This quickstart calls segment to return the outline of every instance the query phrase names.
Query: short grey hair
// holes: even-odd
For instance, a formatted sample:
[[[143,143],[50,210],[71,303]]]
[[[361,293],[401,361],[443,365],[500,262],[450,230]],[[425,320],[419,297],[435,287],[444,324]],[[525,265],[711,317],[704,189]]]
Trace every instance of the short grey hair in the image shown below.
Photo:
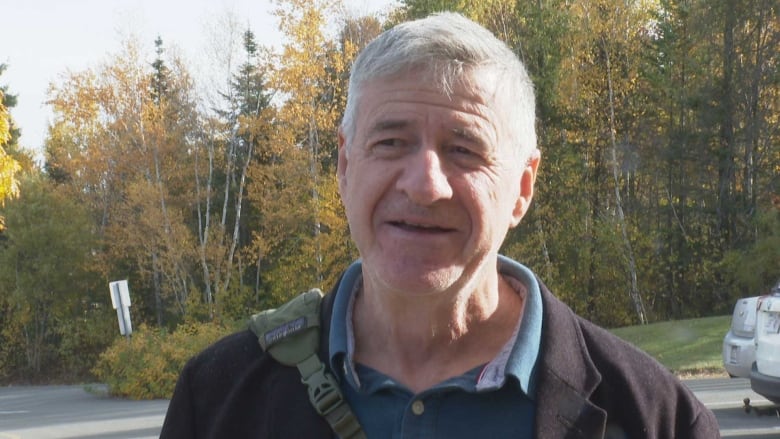
[[[421,70],[429,76],[425,79],[434,81],[443,92],[449,93],[455,84],[476,69],[487,68],[498,73],[498,90],[509,99],[501,99],[509,107],[498,112],[506,117],[513,142],[517,143],[521,159],[528,158],[536,145],[534,88],[523,63],[507,45],[485,28],[457,13],[443,12],[421,19],[402,23],[384,32],[366,46],[356,58],[352,66],[345,112],[341,126],[348,143],[354,136],[358,104],[363,86],[369,81]]]

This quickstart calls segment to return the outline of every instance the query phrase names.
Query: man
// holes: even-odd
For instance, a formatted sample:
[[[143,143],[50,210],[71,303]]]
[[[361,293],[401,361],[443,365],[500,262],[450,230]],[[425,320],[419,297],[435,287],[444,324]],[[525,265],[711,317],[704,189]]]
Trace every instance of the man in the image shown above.
[[[362,51],[353,65],[346,111],[339,133],[338,179],[351,233],[361,256],[323,300],[320,356],[336,378],[343,394],[368,438],[572,438],[719,438],[715,417],[676,379],[651,358],[581,318],[552,296],[529,269],[497,253],[508,231],[521,221],[531,202],[540,154],[536,147],[533,88],[524,67],[511,50],[483,28],[457,14],[447,13],[400,25],[382,34]],[[280,365],[258,346],[256,335],[248,331],[224,339],[191,360],[182,372],[160,437],[200,437],[327,438],[335,435],[311,406],[296,368]]]

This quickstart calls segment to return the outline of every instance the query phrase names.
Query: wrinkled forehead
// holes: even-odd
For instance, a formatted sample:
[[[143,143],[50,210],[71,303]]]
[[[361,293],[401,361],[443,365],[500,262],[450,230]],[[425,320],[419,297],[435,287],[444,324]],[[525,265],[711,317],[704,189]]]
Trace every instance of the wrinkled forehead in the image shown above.
[[[496,129],[499,141],[511,143],[524,158],[536,147],[536,138],[534,130],[534,111],[533,90],[524,93],[523,84],[517,79],[517,72],[513,71],[505,65],[493,64],[471,66],[460,65],[458,69],[445,65],[433,66],[427,65],[400,71],[378,81],[405,78],[414,79],[423,88],[435,90],[452,100],[464,97],[481,107],[480,111]]]
[[[438,92],[443,98],[454,101],[466,96],[483,108],[485,115],[489,115],[489,123],[495,125],[499,139],[517,143],[516,117],[517,89],[513,75],[505,67],[492,64],[469,66],[458,62],[438,63],[431,62],[426,64],[405,67],[397,66],[391,71],[385,70],[383,74],[368,78],[364,78],[350,91],[353,101],[345,116],[342,127],[348,146],[358,130],[366,129],[365,118],[366,104],[372,105],[376,104],[375,88],[382,88],[382,84],[397,81],[410,82],[421,90]]]
[[[474,69],[466,74],[451,78],[454,82],[442,82],[442,78],[428,70],[409,71],[366,81],[360,94],[354,125],[355,133],[361,137],[377,131],[378,127],[385,128],[390,127],[411,126],[414,118],[443,117],[449,124],[459,125],[463,135],[470,132],[475,138],[480,137],[488,144],[497,147],[514,143],[511,104],[512,100],[503,94],[499,79],[500,72],[487,69]]]
[[[441,62],[412,67],[399,72],[391,76],[407,76],[415,78],[419,81],[435,88],[445,95],[450,95],[456,90],[480,97],[486,102],[492,101],[496,94],[500,80],[498,69],[491,65],[479,66],[465,65],[456,61],[452,61],[445,63]]]
[[[438,64],[432,65],[417,66],[399,70],[394,73],[371,79],[362,84],[360,96],[364,97],[374,87],[394,81],[408,81],[418,86],[421,91],[429,92],[434,91],[451,100],[461,97],[466,97],[474,101],[497,110],[504,104],[500,90],[503,81],[499,70],[486,67],[473,67],[455,66]]]

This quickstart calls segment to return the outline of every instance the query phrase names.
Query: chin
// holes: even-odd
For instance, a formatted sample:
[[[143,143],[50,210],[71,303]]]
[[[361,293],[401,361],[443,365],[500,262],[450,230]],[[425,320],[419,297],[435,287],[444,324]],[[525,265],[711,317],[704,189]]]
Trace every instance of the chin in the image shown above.
[[[451,267],[435,269],[420,270],[421,266],[415,269],[399,270],[389,273],[387,272],[383,273],[383,283],[388,289],[411,295],[422,295],[433,294],[449,290],[452,286],[458,282],[460,271]]]

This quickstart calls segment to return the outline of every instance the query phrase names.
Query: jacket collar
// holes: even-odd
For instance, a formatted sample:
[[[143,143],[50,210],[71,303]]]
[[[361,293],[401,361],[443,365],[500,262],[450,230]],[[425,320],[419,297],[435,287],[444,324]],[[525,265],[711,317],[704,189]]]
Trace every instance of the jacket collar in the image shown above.
[[[600,383],[602,378],[590,357],[576,317],[571,309],[553,296],[539,279],[543,305],[542,336],[539,362],[537,366],[538,385],[537,390],[536,437],[565,437],[601,438],[605,435],[607,413],[589,400]],[[567,436],[573,432],[575,436]]]

